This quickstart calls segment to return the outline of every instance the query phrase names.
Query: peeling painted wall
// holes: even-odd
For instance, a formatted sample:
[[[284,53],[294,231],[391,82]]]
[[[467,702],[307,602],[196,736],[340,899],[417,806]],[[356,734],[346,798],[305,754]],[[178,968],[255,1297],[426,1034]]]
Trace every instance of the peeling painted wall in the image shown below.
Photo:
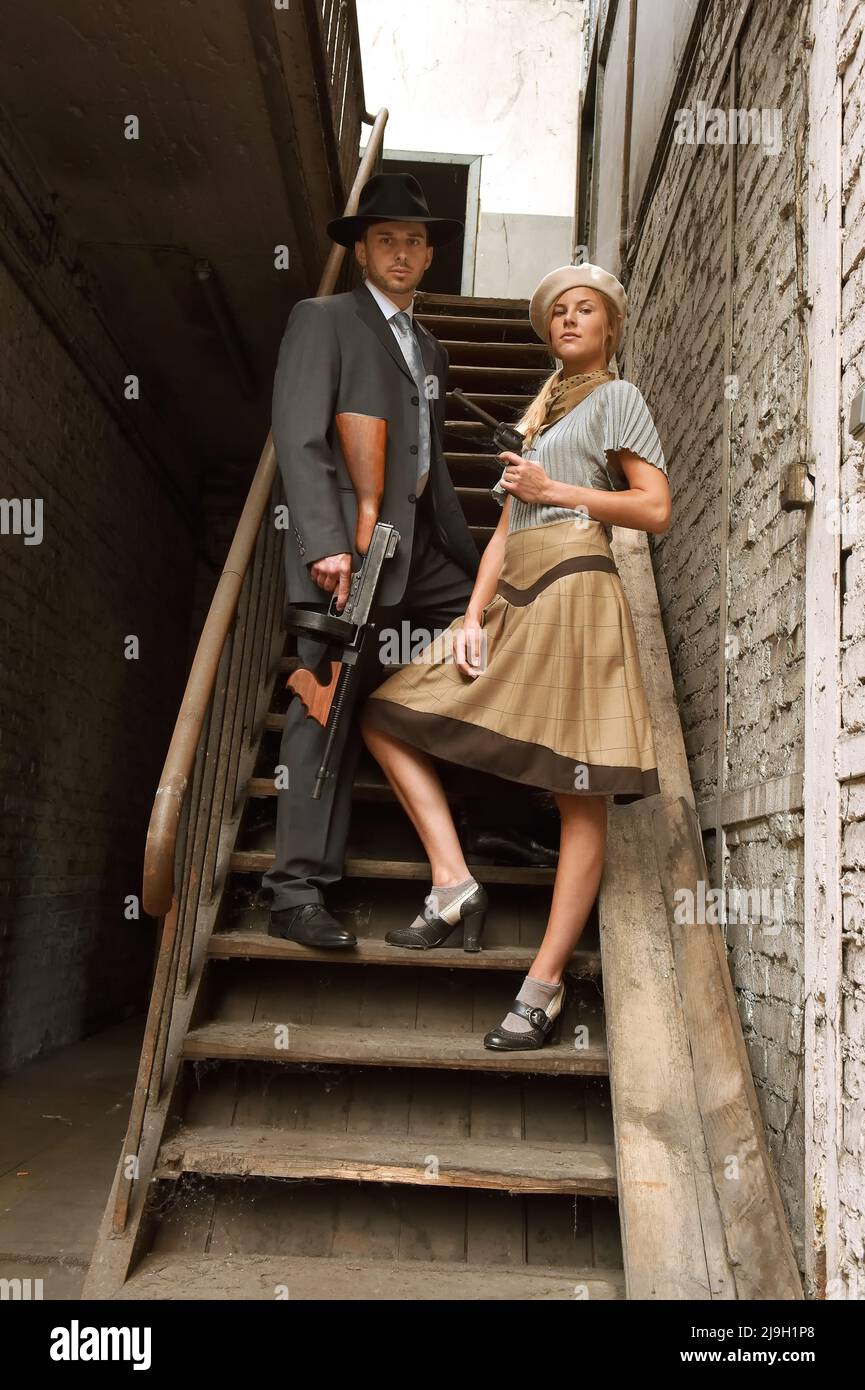
[[[847,519],[842,532],[842,627],[841,726],[845,739],[865,734],[865,441],[855,441],[847,428],[852,397],[865,385],[865,177],[861,168],[865,154],[865,13],[856,0],[846,0],[841,6],[838,67],[842,82],[843,138],[841,171],[843,210],[841,313],[841,459],[842,497]],[[842,1214],[841,1275],[852,1297],[865,1298],[865,774],[865,754],[851,759],[859,774],[842,787],[841,863],[843,896],[841,1058],[842,1077],[841,1134],[838,1181]]]

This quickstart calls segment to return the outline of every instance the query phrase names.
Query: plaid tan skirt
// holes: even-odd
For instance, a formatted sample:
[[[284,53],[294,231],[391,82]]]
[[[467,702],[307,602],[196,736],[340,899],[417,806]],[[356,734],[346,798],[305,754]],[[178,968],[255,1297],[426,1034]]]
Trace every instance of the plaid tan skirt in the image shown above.
[[[464,623],[461,616],[373,692],[362,707],[363,722],[444,760],[552,792],[611,796],[622,804],[660,792],[651,720],[644,691],[631,612],[602,523],[581,517],[509,533],[496,593],[484,610],[482,673],[475,678],[462,675],[453,661],[453,632]]]

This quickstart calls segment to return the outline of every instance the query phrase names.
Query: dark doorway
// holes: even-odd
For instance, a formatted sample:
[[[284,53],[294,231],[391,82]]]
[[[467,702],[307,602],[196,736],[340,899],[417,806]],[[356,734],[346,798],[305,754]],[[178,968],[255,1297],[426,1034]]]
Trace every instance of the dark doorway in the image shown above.
[[[465,164],[450,164],[442,162],[385,158],[382,162],[382,172],[405,172],[415,176],[423,189],[432,215],[456,218],[464,222],[466,217],[468,176],[469,165]],[[421,283],[422,291],[434,293],[461,294],[464,234],[449,245],[436,250],[432,262]]]

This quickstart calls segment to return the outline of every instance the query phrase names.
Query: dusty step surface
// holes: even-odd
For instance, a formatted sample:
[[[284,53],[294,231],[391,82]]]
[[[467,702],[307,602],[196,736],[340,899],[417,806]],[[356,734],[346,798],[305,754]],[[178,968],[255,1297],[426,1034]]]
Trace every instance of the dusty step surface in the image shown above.
[[[467,312],[459,314],[447,314],[430,310],[416,312],[414,316],[432,333],[444,341],[459,339],[465,342],[477,341],[485,342],[496,336],[503,340],[533,345],[539,344],[528,317],[493,317]]]
[[[501,314],[528,315],[529,300],[521,297],[470,296],[466,295],[419,290],[416,299],[416,306],[421,313],[428,308],[434,308],[438,311],[449,313],[477,312],[490,316]]]
[[[514,1271],[492,1265],[468,1265],[440,1262],[416,1262],[410,1270],[403,1261],[262,1256],[194,1258],[151,1254],[144,1258],[122,1290],[114,1297],[118,1300],[214,1300],[237,1301],[291,1299],[295,1301],[319,1300],[458,1301],[474,1300],[517,1301],[562,1300],[602,1301],[625,1299],[623,1270],[572,1269],[565,1271],[535,1267]]]
[[[527,365],[545,367],[548,373],[552,370],[548,349],[541,342],[526,342],[504,341],[501,337],[495,340],[474,339],[470,340],[444,337],[439,333],[439,338],[449,355],[451,368],[463,365],[484,365],[487,361],[491,365]]]
[[[607,1075],[608,1069],[606,1046],[598,1040],[576,1048],[570,1038],[530,1051],[499,1052],[485,1048],[481,1040],[451,1035],[380,1028],[374,1036],[359,1037],[355,1030],[325,1029],[299,1024],[277,1025],[265,1022],[246,1024],[212,1022],[191,1030],[184,1041],[183,1056],[193,1059],[236,1059],[253,1058],[275,1062],[334,1063],[373,1066],[418,1066],[436,1068],[462,1068],[581,1075]]]
[[[507,407],[522,411],[531,400],[531,393],[514,393],[503,386],[501,390],[490,391],[474,389],[470,387],[462,393],[475,404],[497,418],[510,419],[506,412]],[[465,409],[450,390],[446,395],[446,405],[450,412],[457,410],[462,414]],[[489,427],[481,421],[477,421],[482,430],[489,432]]]
[[[574,1284],[586,1279],[614,1283],[621,1278],[622,1250],[616,1202],[610,1198],[458,1188],[440,1183],[433,1172],[425,1185],[321,1180],[316,1182],[204,1176],[194,1173],[154,1184],[152,1196],[152,1243],[149,1257],[133,1272],[131,1289],[140,1273],[182,1260],[192,1288],[212,1260],[226,1260],[237,1270],[249,1259],[269,1259],[285,1271],[294,1259],[313,1259],[320,1274],[337,1276],[341,1261],[399,1276],[390,1286],[402,1300],[421,1274],[432,1277],[468,1274],[475,1283],[502,1275],[561,1280],[575,1298]],[[366,1298],[366,1280],[347,1287],[346,1297]]]
[[[609,1084],[606,1078],[517,1075],[447,1070],[280,1067],[253,1062],[234,1062],[200,1069],[193,1063],[182,1076],[182,1127],[198,1132],[236,1132],[242,1141],[252,1131],[274,1134],[284,1140],[324,1134],[345,1143],[375,1141],[385,1154],[394,1145],[413,1144],[413,1157],[439,1155],[450,1145],[498,1146],[509,1153],[514,1149],[553,1146],[565,1160],[590,1148],[601,1154],[611,1151],[614,1140]]]
[[[451,450],[446,453],[445,457],[453,472],[461,477],[473,476],[475,480],[472,485],[487,491],[495,485],[503,466],[494,447],[491,446],[483,451]]]
[[[380,780],[357,776],[353,783],[353,797],[367,801],[383,801],[395,803],[396,797],[389,785]],[[277,794],[274,779],[270,777],[252,777],[247,784],[247,797],[258,799],[275,798]],[[284,715],[275,715],[280,721],[284,720]]]
[[[428,1185],[432,1168],[438,1185],[539,1193],[578,1193],[595,1196],[616,1196],[615,1148],[583,1142],[566,1146],[559,1142],[490,1142],[437,1136],[434,1141],[418,1136],[338,1134],[245,1126],[225,1127],[185,1127],[162,1144],[156,1177],[169,1177],[184,1172],[241,1177],[336,1179]]]
[[[420,879],[431,883],[431,870],[416,832],[398,806],[382,801],[381,808],[374,816],[360,813],[353,816],[346,851],[345,877]],[[230,861],[230,867],[233,872],[263,873],[272,865],[275,830],[272,819],[242,831]],[[466,859],[479,882],[487,883],[547,885],[554,881],[555,869],[544,867],[483,863],[469,853]],[[268,715],[268,725],[280,730],[284,724],[285,714]]]
[[[532,948],[516,946],[485,946],[481,952],[464,952],[461,946],[435,948],[428,951],[411,952],[376,938],[358,938],[358,944],[344,953],[345,958],[361,964],[390,965],[404,967],[528,971],[536,953]],[[242,926],[235,926],[213,933],[207,949],[211,957],[331,962],[334,952],[314,948],[295,942],[268,935],[265,929],[257,930]],[[574,952],[566,973],[593,978],[600,975],[600,955],[598,951],[580,950]]]
[[[607,1059],[602,995],[594,981],[569,980],[559,1041],[532,1051],[500,1052],[483,1047],[483,1036],[503,1019],[521,981],[519,974],[459,970],[399,969],[370,965],[361,970],[338,963],[275,971],[269,961],[213,960],[207,979],[208,992],[198,1020],[185,1039],[182,1053],[188,1058],[236,1058],[282,1063],[314,1062],[369,1066],[402,1066],[584,1075],[606,1075]]]
[[[377,878],[430,881],[431,871],[428,861],[347,857],[344,866],[344,876],[350,878]],[[547,885],[553,883],[555,876],[554,869],[513,866],[500,866],[480,864],[469,856],[468,862],[477,881],[482,883],[523,884]],[[231,855],[230,864],[232,872],[263,874],[273,863],[273,851],[253,850],[238,850]]]
[[[451,388],[457,386],[471,398],[479,391],[515,391],[521,386],[531,394],[550,373],[550,369],[542,364],[532,365],[489,363],[466,363],[452,362],[449,367],[448,383]]]
[[[357,946],[339,954],[340,961],[413,968],[528,971],[546,930],[551,895],[534,887],[495,883],[489,886],[489,906],[480,952],[464,952],[458,932],[450,945],[419,952],[390,945],[384,939],[389,930],[409,924],[423,907],[423,893],[413,881],[379,880],[370,885],[361,881],[345,882],[329,890],[326,901],[334,917],[357,936]],[[209,953],[213,956],[256,957],[287,960],[335,962],[333,953],[269,935],[270,907],[257,892],[248,892],[238,885],[230,889],[216,930],[210,938]],[[591,917],[567,968],[570,975],[592,978],[600,977],[601,961],[596,919]]]

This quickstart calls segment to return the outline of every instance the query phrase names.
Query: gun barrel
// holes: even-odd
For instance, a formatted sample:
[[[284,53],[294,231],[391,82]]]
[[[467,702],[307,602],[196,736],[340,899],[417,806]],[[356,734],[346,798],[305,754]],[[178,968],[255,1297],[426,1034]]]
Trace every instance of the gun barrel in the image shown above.
[[[457,388],[453,388],[452,393],[466,409],[491,427],[497,427],[501,422],[468,399],[462,391]]]

